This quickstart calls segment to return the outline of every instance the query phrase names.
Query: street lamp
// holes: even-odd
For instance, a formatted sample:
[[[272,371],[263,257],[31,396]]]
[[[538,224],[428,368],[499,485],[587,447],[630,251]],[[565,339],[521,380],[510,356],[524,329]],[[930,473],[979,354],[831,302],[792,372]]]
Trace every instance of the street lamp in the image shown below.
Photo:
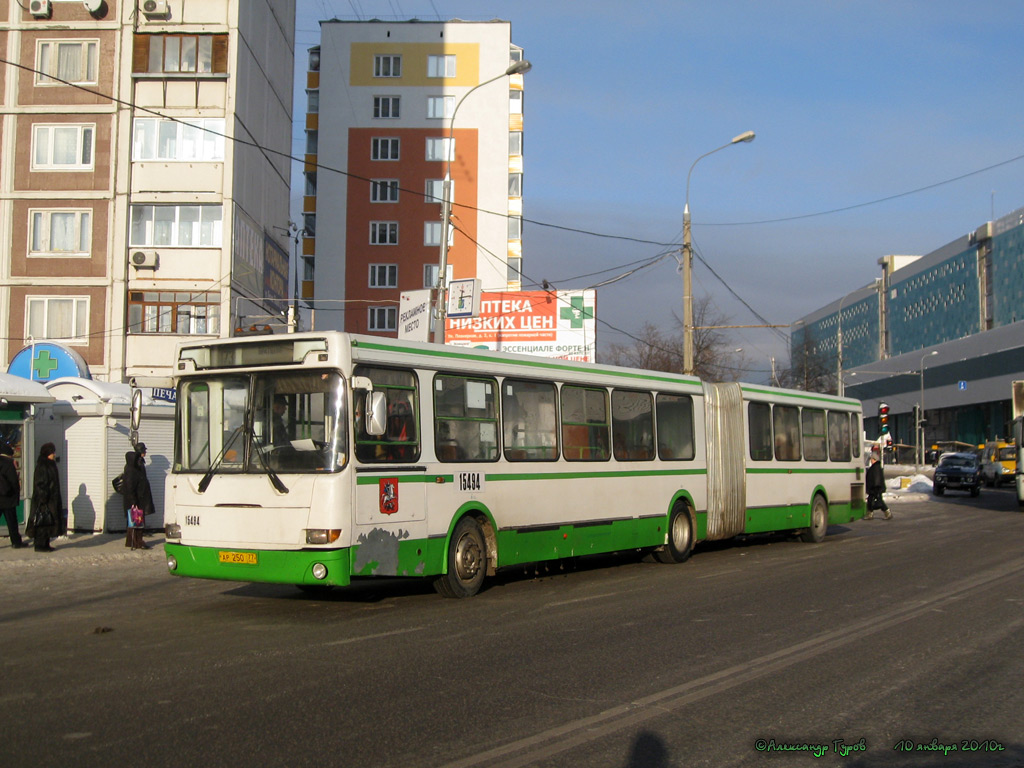
[[[918,444],[916,458],[920,459],[920,463],[916,468],[916,472],[919,468],[920,464],[924,463],[924,362],[927,357],[938,355],[937,349],[922,355],[920,367],[920,397],[918,409],[918,418],[915,427],[915,437]]]
[[[496,81],[504,77],[527,72],[532,68],[532,64],[524,59],[513,63],[504,72],[469,89],[458,101],[449,120],[447,145],[445,149],[446,157],[446,171],[442,191],[442,224],[435,318],[434,343],[445,344],[446,286],[446,276],[451,206],[451,163],[453,151],[453,134],[455,117],[463,101],[477,89]]]
[[[692,288],[692,250],[689,205],[690,178],[694,168],[701,159],[737,143],[749,143],[755,139],[755,131],[747,131],[731,139],[729,143],[701,155],[692,164],[687,175],[686,196],[684,209],[682,262],[683,290],[684,362],[684,374],[694,374],[694,338]]]

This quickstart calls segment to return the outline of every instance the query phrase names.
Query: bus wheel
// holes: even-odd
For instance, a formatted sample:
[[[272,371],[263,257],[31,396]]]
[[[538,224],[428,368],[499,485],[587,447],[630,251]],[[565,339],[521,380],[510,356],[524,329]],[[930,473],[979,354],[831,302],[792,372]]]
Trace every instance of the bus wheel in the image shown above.
[[[823,496],[817,493],[812,504],[810,526],[802,532],[801,538],[804,542],[811,543],[819,543],[824,540],[828,524],[828,506]]]
[[[690,518],[687,508],[684,504],[677,504],[673,509],[670,519],[668,541],[666,545],[657,549],[653,553],[658,562],[668,564],[681,563],[688,559],[692,551],[693,545],[693,532]]]
[[[459,521],[453,532],[447,558],[447,573],[440,576],[434,581],[435,589],[443,596],[453,598],[463,598],[475,595],[481,587],[487,570],[486,546],[483,534],[477,521],[469,516]]]

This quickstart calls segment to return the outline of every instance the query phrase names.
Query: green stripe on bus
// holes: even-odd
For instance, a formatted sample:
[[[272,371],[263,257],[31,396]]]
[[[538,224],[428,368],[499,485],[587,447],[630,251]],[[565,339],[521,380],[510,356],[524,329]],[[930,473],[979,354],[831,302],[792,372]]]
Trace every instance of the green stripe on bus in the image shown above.
[[[595,472],[512,473],[485,473],[485,481],[492,482],[534,480],[598,479],[603,478],[616,479],[620,478],[688,476],[707,475],[705,467],[681,470],[630,470]],[[426,476],[391,475],[384,471],[379,474],[357,477],[357,485],[376,485],[381,478],[397,479],[399,483],[436,483],[441,484],[454,481],[454,474],[426,473]]]
[[[825,395],[813,395],[809,393],[795,392],[789,392],[781,390],[771,389],[761,389],[753,386],[741,385],[742,391],[769,396],[773,398],[788,398],[829,403],[837,405],[842,404],[858,407],[861,405],[860,401],[847,398]]]
[[[745,472],[748,474],[853,474],[858,474],[858,468],[788,468],[766,467],[748,467]]]

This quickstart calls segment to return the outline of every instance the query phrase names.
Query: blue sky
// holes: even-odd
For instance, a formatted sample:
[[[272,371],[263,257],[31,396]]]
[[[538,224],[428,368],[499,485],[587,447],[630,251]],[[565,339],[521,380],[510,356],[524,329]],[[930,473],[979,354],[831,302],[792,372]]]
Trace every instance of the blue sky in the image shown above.
[[[534,69],[525,76],[524,216],[529,220],[606,235],[664,243],[680,242],[687,171],[697,158],[746,130],[757,131],[756,141],[730,147],[700,161],[691,177],[690,198],[695,248],[733,290],[771,323],[787,323],[870,282],[880,274],[877,259],[887,254],[926,254],[993,218],[1024,206],[1024,5],[1014,0],[837,2],[825,0],[618,3],[604,0],[496,3],[435,0],[298,0],[297,57],[304,71],[306,49],[317,42],[319,18],[507,20]],[[586,288],[668,249],[658,246],[525,224],[523,270],[527,281],[547,280],[561,288]],[[670,258],[598,292],[599,344],[623,343],[646,322],[667,327],[681,310],[681,281]],[[743,348],[748,381],[763,380],[772,355],[785,365],[788,346],[770,330],[732,331],[734,346]],[[733,324],[760,324],[698,260],[694,272],[695,296],[708,295]]]

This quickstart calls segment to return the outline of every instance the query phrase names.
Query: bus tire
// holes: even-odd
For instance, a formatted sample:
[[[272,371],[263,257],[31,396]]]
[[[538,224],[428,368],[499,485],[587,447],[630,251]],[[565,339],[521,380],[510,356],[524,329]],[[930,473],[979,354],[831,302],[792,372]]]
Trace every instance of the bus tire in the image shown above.
[[[444,597],[455,598],[464,598],[474,596],[480,589],[487,571],[487,552],[485,539],[478,522],[471,517],[465,517],[456,525],[451,537],[447,558],[447,573],[438,576],[434,583],[435,590]]]
[[[828,524],[828,505],[824,498],[821,494],[816,494],[812,503],[810,518],[810,526],[801,533],[801,540],[808,543],[819,543],[824,540]]]
[[[674,507],[670,516],[667,543],[654,551],[653,555],[658,562],[666,564],[682,563],[688,559],[692,551],[693,545],[693,528],[686,504],[679,503]]]

